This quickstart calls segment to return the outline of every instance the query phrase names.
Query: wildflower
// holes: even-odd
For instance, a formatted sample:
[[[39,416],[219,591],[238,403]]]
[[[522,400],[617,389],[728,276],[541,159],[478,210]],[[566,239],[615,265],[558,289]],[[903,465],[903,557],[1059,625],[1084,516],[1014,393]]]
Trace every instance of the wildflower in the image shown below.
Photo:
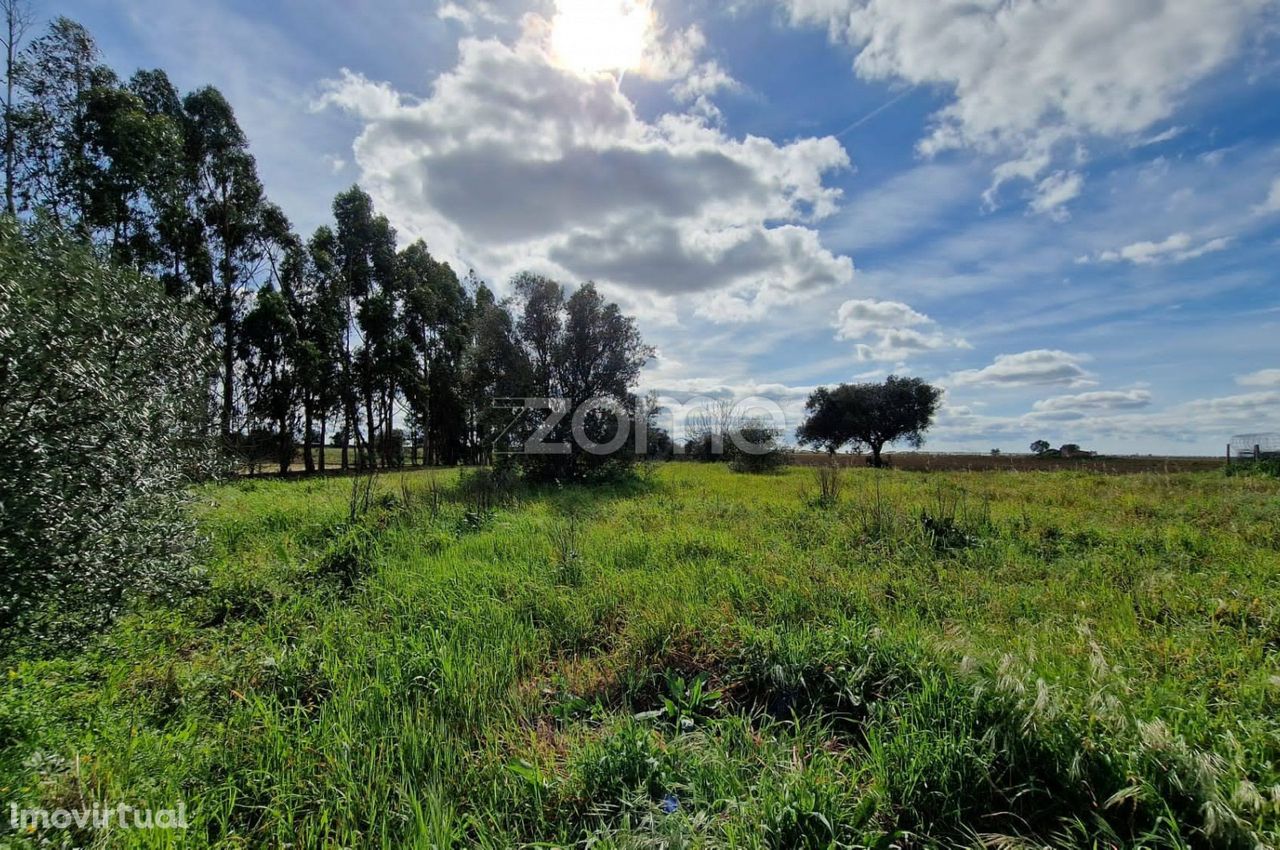
[[[679,807],[679,802],[677,798],[674,794],[667,794],[660,803],[660,807],[664,814],[670,815],[677,811]]]

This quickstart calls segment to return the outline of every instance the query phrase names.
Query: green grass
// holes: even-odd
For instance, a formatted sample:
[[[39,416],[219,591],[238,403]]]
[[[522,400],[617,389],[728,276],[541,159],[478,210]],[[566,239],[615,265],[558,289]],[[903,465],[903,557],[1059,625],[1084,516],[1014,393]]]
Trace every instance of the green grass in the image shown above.
[[[351,480],[250,481],[202,491],[210,589],[182,604],[134,613],[80,657],[14,659],[0,682],[0,803],[75,807],[99,801],[165,808],[184,800],[194,825],[185,834],[124,832],[76,837],[105,846],[488,847],[576,845],[619,847],[1021,846],[1268,846],[1280,839],[1280,481],[1204,474],[1110,477],[1081,473],[849,473],[837,504],[820,505],[811,470],[757,477],[680,463],[626,485],[525,491],[508,500],[442,471],[383,476],[368,513],[350,523]]]

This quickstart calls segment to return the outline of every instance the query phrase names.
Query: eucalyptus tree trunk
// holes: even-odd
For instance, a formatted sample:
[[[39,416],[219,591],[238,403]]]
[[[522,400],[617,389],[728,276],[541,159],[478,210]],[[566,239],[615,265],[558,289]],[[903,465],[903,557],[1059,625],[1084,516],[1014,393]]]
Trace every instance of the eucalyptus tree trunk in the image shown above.
[[[304,468],[307,473],[315,473],[315,461],[312,455],[313,444],[312,442],[313,408],[312,400],[309,396],[304,403],[304,438],[303,442]],[[323,443],[320,450],[323,452]]]

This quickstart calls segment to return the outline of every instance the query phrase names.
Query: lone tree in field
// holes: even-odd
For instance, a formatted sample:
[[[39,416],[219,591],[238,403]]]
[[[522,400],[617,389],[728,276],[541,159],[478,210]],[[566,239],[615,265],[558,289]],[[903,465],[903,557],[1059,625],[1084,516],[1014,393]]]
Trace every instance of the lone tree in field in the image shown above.
[[[918,449],[923,442],[941,401],[941,391],[919,379],[891,376],[882,384],[844,384],[834,388],[820,388],[811,395],[806,405],[807,417],[796,433],[801,443],[821,447],[833,453],[847,446],[870,449],[872,466],[883,466],[881,455],[884,446],[901,440]]]
[[[1051,446],[1046,440],[1037,440],[1030,445],[1030,449],[1032,453],[1038,456],[1043,456],[1051,450]]]

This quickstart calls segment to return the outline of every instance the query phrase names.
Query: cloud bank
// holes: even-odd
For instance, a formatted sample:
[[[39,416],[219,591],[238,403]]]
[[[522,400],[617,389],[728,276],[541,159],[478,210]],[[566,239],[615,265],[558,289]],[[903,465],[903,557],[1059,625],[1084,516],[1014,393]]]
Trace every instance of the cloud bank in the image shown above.
[[[1086,356],[1062,351],[1041,349],[1014,354],[1004,354],[996,356],[992,364],[982,369],[961,371],[953,374],[948,382],[958,386],[1022,387],[1044,385],[1086,386],[1093,383],[1092,376],[1081,364],[1087,360]]]
[[[554,65],[538,17],[528,16],[524,35],[511,46],[495,39],[462,39],[457,66],[434,81],[429,95],[418,99],[349,71],[325,83],[318,104],[347,110],[365,123],[354,149],[362,183],[402,232],[426,239],[435,252],[502,276],[527,266],[572,280],[590,279],[631,293],[662,297],[698,293],[699,313],[715,321],[748,321],[763,318],[770,308],[853,280],[853,261],[825,249],[813,224],[836,211],[841,192],[826,185],[828,175],[850,167],[849,156],[834,138],[802,138],[783,144],[755,136],[730,137],[709,120],[710,96],[732,84],[711,64],[693,65],[675,91],[691,110],[644,121],[610,75],[581,75]]]
[[[793,23],[826,26],[832,39],[855,49],[854,70],[861,78],[943,88],[952,95],[918,145],[926,156],[961,147],[1008,158],[995,172],[990,201],[1003,183],[1013,179],[1036,181],[1065,155],[1083,159],[1085,143],[1094,138],[1141,140],[1141,135],[1173,114],[1188,91],[1240,53],[1250,33],[1277,5],[1275,0],[1223,0],[1212,2],[1077,0],[785,0]],[[1053,201],[1078,194],[1081,177],[1064,172],[1037,186],[1031,209],[1049,213],[1061,209]]]
[[[901,302],[861,299],[846,301],[839,307],[835,324],[837,341],[851,340],[858,341],[856,349],[858,359],[862,361],[885,361],[902,360],[911,355],[938,350],[970,347],[966,340],[950,337],[936,329],[934,320]]]

